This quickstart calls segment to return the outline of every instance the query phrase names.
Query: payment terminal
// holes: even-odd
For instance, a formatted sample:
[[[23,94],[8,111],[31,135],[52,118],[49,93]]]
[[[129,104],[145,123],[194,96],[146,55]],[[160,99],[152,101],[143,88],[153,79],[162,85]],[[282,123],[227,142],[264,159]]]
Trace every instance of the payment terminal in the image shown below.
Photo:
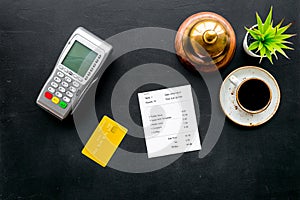
[[[66,118],[70,112],[80,101],[79,101],[96,78],[95,76],[112,50],[112,46],[99,38],[82,27],[78,27],[72,34],[60,55],[54,68],[50,76],[43,87],[37,99],[36,103],[41,107],[60,119]]]

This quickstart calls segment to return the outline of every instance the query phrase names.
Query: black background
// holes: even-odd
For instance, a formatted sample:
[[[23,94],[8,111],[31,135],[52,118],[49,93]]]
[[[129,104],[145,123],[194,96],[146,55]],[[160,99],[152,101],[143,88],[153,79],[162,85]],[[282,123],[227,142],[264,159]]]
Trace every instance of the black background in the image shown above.
[[[218,1],[214,0],[152,0],[130,1],[102,0],[75,1],[67,0],[30,0],[26,1],[16,0],[0,0],[0,104],[0,199],[177,199],[300,199],[300,101],[299,35],[291,39],[296,50],[287,52],[291,59],[286,59],[280,56],[273,66],[266,60],[259,64],[257,60],[246,55],[242,48],[242,42],[245,32],[244,26],[254,25],[256,10],[264,19],[272,4],[274,8],[274,20],[276,24],[283,18],[294,23],[288,32],[299,33],[299,0],[266,1],[244,0],[237,1],[231,0]],[[223,78],[238,67],[246,65],[258,65],[268,70],[277,80],[280,86],[282,95],[280,107],[275,116],[266,124],[252,129],[239,127],[227,119],[221,137],[212,152],[203,159],[199,159],[197,152],[187,153],[171,165],[155,172],[140,174],[125,173],[109,168],[103,168],[81,155],[82,144],[77,134],[72,118],[61,122],[38,107],[35,102],[42,86],[47,79],[67,39],[77,26],[83,26],[104,39],[126,30],[141,27],[162,27],[176,30],[184,19],[199,11],[211,11],[221,14],[233,25],[237,38],[237,51],[230,65],[220,71]],[[165,52],[151,49],[132,52],[121,57],[109,67],[100,81],[96,99],[96,107],[99,119],[103,114],[111,115],[110,101],[112,89],[119,77],[131,68],[144,63],[155,62],[169,65],[180,72],[190,81],[198,96],[201,112],[200,134],[203,139],[210,118],[209,99],[205,85],[200,77],[191,73],[181,66],[175,55]],[[146,152],[144,140],[127,137],[120,146],[130,151]],[[133,95],[130,107],[131,114],[137,123],[141,123],[137,97]],[[158,85],[147,85],[137,91],[160,88]]]

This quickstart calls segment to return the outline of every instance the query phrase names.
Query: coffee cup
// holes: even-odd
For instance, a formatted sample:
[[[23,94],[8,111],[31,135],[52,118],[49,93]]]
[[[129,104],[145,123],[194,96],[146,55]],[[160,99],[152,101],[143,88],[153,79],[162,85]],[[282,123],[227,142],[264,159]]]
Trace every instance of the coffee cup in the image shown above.
[[[233,75],[229,77],[230,82],[234,85],[235,85],[236,96],[236,100],[238,104],[239,107],[246,112],[251,114],[255,114],[260,113],[267,109],[270,104],[272,97],[272,93],[270,87],[263,79],[257,78],[249,78],[241,80],[236,77],[236,76]]]

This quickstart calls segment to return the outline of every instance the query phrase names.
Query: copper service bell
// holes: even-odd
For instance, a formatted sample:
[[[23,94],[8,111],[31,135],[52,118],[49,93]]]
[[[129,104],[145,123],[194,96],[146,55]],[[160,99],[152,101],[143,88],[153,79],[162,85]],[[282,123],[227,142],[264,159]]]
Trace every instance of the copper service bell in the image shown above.
[[[236,39],[234,31],[229,22],[221,16],[217,14],[210,12],[201,12],[191,16],[184,21],[181,25],[176,35],[175,44],[176,52],[181,62],[190,69],[199,71],[208,72],[214,71],[227,65],[233,57],[236,47]]]

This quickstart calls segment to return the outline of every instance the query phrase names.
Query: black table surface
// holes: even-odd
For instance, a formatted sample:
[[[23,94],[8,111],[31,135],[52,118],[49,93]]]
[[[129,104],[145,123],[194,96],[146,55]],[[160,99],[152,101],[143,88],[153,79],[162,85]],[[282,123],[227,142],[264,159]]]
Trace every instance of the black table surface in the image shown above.
[[[298,0],[269,0],[265,1],[245,0],[205,1],[197,0],[143,0],[139,1],[93,0],[88,1],[70,0],[48,1],[44,0],[34,1],[1,1],[0,3],[0,73],[1,80],[0,89],[0,199],[6,200],[19,199],[300,199],[300,98],[300,81],[299,36],[292,38],[295,50],[287,52],[291,59],[286,59],[282,56],[272,65],[265,59],[260,65],[257,60],[246,55],[242,48],[242,42],[245,32],[244,26],[254,25],[256,10],[264,18],[273,4],[274,9],[274,23],[285,17],[285,23],[292,22],[293,26],[289,29],[289,33],[299,33],[299,12],[300,6]],[[105,39],[126,30],[142,27],[160,27],[177,30],[179,26],[188,16],[201,11],[211,11],[222,15],[233,25],[237,39],[237,50],[231,63],[220,71],[223,78],[236,68],[247,65],[259,66],[269,71],[277,79],[282,94],[280,106],[275,116],[267,123],[256,128],[243,128],[226,119],[222,133],[216,145],[204,159],[198,159],[198,152],[185,153],[177,161],[162,169],[147,173],[126,173],[108,167],[103,168],[82,155],[81,151],[84,145],[78,135],[72,117],[61,122],[37,106],[35,101],[42,86],[49,76],[66,40],[76,27],[82,26]],[[154,49],[145,49],[128,53],[111,64],[100,81],[96,96],[96,107],[98,118],[105,114],[112,117],[110,102],[112,89],[122,74],[138,65],[154,62],[170,66],[185,76],[197,93],[201,110],[200,137],[204,139],[210,119],[209,99],[205,85],[202,79],[185,69],[174,54]],[[121,147],[133,152],[146,152],[145,140],[132,137],[125,137]],[[131,117],[138,124],[142,124],[136,93],[132,97],[130,108]],[[137,89],[141,91],[160,88],[157,84],[149,84]]]

